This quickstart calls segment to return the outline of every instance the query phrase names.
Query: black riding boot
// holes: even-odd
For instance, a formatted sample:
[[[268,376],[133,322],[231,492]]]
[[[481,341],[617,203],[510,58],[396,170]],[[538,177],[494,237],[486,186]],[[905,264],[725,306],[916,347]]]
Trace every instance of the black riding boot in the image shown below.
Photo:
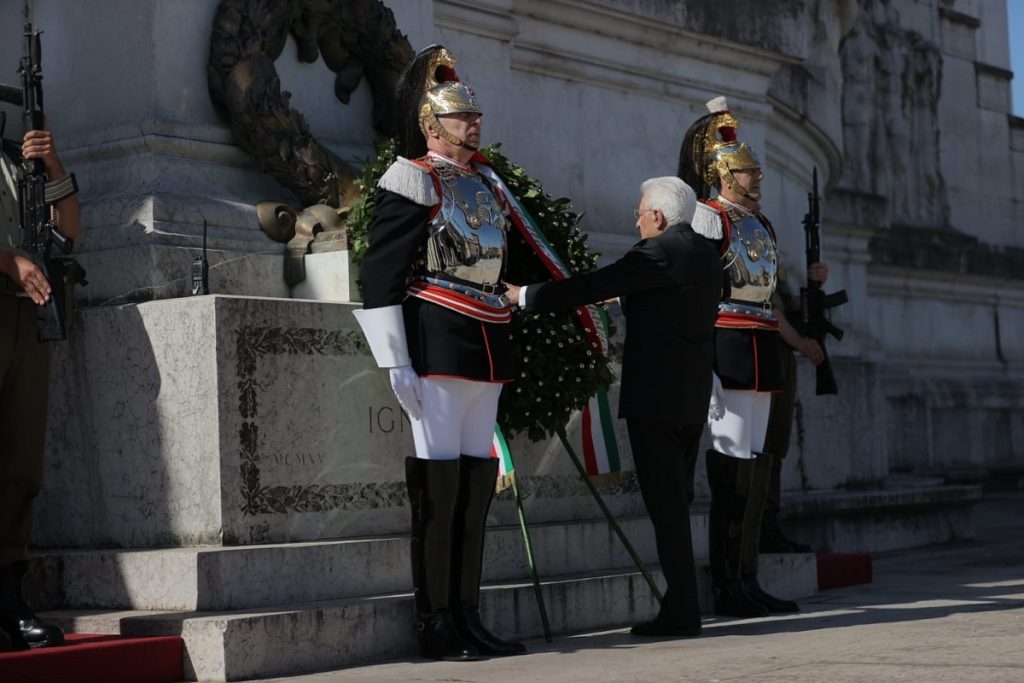
[[[16,650],[61,645],[64,641],[64,633],[59,627],[46,623],[36,616],[23,597],[23,580],[28,564],[26,560],[11,564],[0,571],[0,629],[4,630],[12,648]]]
[[[788,538],[784,533],[779,524],[779,517],[781,505],[781,478],[782,458],[772,455],[772,468],[771,479],[767,490],[761,525],[761,535],[759,549],[761,553],[811,553],[812,549],[809,545],[803,544]]]
[[[498,463],[496,459],[461,456],[460,461],[460,482],[459,495],[453,521],[452,582],[450,593],[451,609],[456,625],[464,639],[475,646],[481,654],[493,656],[508,656],[526,653],[523,643],[502,640],[488,631],[481,622],[479,611],[479,592],[487,515],[495,491]]]
[[[456,661],[478,659],[477,649],[465,641],[455,627],[449,608],[449,589],[451,578],[452,525],[459,487],[459,461],[406,458],[406,480],[412,514],[410,553],[416,610],[416,628],[420,654],[426,658]]]
[[[767,617],[768,611],[746,593],[740,572],[740,564],[743,523],[749,479],[749,466],[745,465],[747,461],[729,456],[709,449],[706,453],[706,466],[711,496],[709,519],[709,553],[712,582],[713,612],[718,615],[740,617]]]
[[[796,602],[777,598],[765,592],[759,584],[757,576],[758,570],[758,550],[760,546],[760,533],[762,526],[762,515],[766,494],[772,478],[773,463],[776,459],[769,453],[758,453],[754,461],[745,461],[741,468],[746,467],[749,471],[749,485],[743,520],[743,528],[740,552],[740,573],[745,593],[771,613],[791,613],[800,611]]]

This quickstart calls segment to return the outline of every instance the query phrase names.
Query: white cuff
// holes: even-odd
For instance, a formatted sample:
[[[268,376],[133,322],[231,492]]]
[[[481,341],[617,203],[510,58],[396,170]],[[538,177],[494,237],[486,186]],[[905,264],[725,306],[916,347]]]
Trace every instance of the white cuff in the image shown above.
[[[529,286],[525,285],[520,288],[517,304],[519,308],[525,309],[526,303],[526,292],[528,287]]]
[[[353,312],[366,338],[378,367],[389,368],[411,365],[407,342],[401,304],[379,308],[355,310]]]

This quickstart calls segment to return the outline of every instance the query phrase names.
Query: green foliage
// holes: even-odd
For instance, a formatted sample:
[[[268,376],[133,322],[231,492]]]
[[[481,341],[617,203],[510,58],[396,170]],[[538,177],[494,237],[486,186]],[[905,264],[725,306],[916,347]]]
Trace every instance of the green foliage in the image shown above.
[[[613,380],[608,358],[596,348],[574,311],[551,313],[528,313],[515,308],[510,326],[510,335],[519,378],[502,392],[497,419],[508,439],[525,432],[533,441],[548,438],[567,424],[573,411],[582,409],[601,385],[609,385]],[[544,191],[539,180],[530,176],[501,153],[499,144],[481,150],[525,209],[530,213],[560,259],[576,274],[595,270],[598,256],[587,249],[586,236],[577,228],[583,214],[574,212],[569,199],[552,197]],[[377,181],[395,159],[394,142],[388,141],[377,148],[378,157],[363,166],[361,197],[353,206],[348,218],[349,244],[359,262],[366,248],[368,230],[372,221],[374,194]],[[548,281],[551,276],[517,230],[509,230],[509,257],[505,280],[517,285]]]
[[[376,145],[376,157],[365,162],[362,169],[362,175],[358,181],[361,191],[360,197],[352,204],[346,220],[346,225],[349,248],[355,263],[361,262],[368,245],[368,233],[373,218],[376,184],[380,178],[397,158],[394,141],[390,138]]]
[[[600,353],[588,336],[575,312],[571,310],[557,313],[531,313],[515,308],[510,332],[519,375],[516,382],[503,390],[499,407],[499,422],[508,439],[523,431],[536,442],[548,438],[567,424],[573,411],[582,409],[601,385],[609,385],[613,380],[607,356]],[[595,271],[598,255],[588,251],[585,235],[578,227],[582,214],[574,212],[569,199],[553,197],[543,190],[542,183],[502,154],[498,144],[481,150],[522,205],[531,215],[561,260],[574,274]],[[551,280],[550,274],[518,233],[510,232],[508,266],[505,280],[515,284],[529,284]]]

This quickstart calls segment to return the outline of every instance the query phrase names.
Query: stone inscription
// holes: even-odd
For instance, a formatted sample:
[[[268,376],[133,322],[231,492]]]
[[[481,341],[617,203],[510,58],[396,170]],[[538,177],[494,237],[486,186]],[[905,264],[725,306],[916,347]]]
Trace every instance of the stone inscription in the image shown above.
[[[368,420],[368,433],[373,434],[381,433],[388,434],[395,432],[404,433],[409,429],[409,419],[405,412],[388,406],[376,407],[369,405],[367,410]]]
[[[327,463],[325,454],[297,452],[261,453],[258,419],[263,387],[258,377],[258,364],[261,357],[276,355],[307,355],[370,356],[369,350],[359,332],[255,327],[241,327],[236,334],[239,413],[242,419],[237,442],[240,460],[242,512],[248,516],[341,510],[359,510],[407,506],[405,482],[359,482],[336,484],[276,485],[262,481],[260,461],[297,469],[318,469]],[[522,498],[560,498],[589,495],[588,489],[577,476],[523,475],[518,478]],[[370,406],[365,407],[366,429],[373,435],[395,435],[409,432],[409,419],[397,406]],[[624,472],[614,484],[598,484],[604,495],[635,493],[639,491],[634,472]],[[513,494],[510,490],[499,495],[506,499]]]
[[[327,458],[323,453],[303,453],[275,453],[270,456],[270,460],[276,465],[297,469],[308,468],[319,470],[325,465]]]
[[[261,453],[258,418],[261,404],[261,392],[266,388],[257,376],[260,358],[278,355],[301,356],[369,356],[369,350],[361,334],[350,330],[326,330],[310,328],[291,328],[242,326],[236,333],[238,408],[242,421],[238,432],[239,466],[241,479],[242,513],[248,515],[330,510],[341,507],[379,507],[402,503],[403,494],[402,487],[396,485],[393,490],[373,484],[338,484],[272,485],[262,481],[260,465],[262,459],[293,468],[320,468],[326,458],[321,454],[297,453]]]

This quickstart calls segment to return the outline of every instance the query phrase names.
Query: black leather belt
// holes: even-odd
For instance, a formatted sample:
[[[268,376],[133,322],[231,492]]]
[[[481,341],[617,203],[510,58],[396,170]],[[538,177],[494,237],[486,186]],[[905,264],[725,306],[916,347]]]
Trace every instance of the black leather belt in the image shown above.
[[[760,309],[766,311],[771,311],[774,307],[771,302],[755,302],[730,298],[723,299],[723,303],[746,306]]]

